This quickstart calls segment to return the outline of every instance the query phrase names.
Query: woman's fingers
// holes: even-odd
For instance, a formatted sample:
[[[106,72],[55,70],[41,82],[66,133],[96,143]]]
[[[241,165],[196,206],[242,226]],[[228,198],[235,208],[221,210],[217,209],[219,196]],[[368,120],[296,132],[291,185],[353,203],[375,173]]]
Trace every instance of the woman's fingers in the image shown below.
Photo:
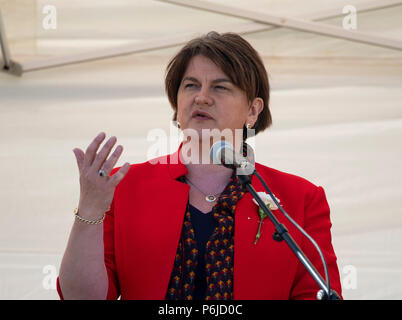
[[[91,143],[87,148],[85,153],[78,148],[74,148],[73,151],[76,157],[77,163],[81,174],[83,174],[83,169],[86,174],[90,173],[92,177],[94,172],[98,175],[99,170],[103,169],[108,176],[114,167],[122,153],[124,147],[119,144],[107,160],[107,158],[117,140],[115,136],[110,137],[99,152],[96,153],[101,143],[105,139],[105,135],[102,131]],[[130,167],[129,163],[125,163],[113,176],[117,176],[109,181],[117,185],[128,171]]]
[[[114,167],[123,151],[123,147],[120,145],[118,146],[117,146],[113,153],[110,156],[104,163],[103,167],[102,167],[105,172],[109,174]]]
[[[84,163],[85,154],[84,153],[81,149],[77,148],[74,148],[73,151],[74,155],[75,155],[79,171],[81,173],[82,168]]]
[[[89,167],[91,166],[94,160],[96,155],[96,151],[97,151],[101,143],[104,139],[105,137],[105,133],[101,132],[102,133],[98,134],[92,142],[87,148],[85,154],[84,163],[84,167],[88,168]]]
[[[113,175],[109,181],[113,186],[115,188],[124,177],[129,170],[130,169],[130,165],[129,163],[125,163],[117,172],[113,174]]]
[[[112,137],[108,139],[108,140],[102,148],[101,150],[96,156],[92,164],[93,169],[97,172],[101,169],[104,164],[104,163],[110,152],[117,140],[116,137],[112,136]],[[107,173],[109,172],[104,169]]]
[[[112,202],[114,190],[117,185],[123,178],[131,166],[127,163],[124,165],[111,177],[109,177],[110,173],[117,161],[123,150],[122,146],[118,146],[108,160],[106,161],[117,139],[114,137],[109,138],[98,153],[99,147],[106,135],[102,132],[95,138],[87,148],[85,153],[81,150],[77,148],[73,149],[80,172],[80,181],[81,191],[79,204],[81,208],[90,208],[88,216],[93,215],[96,217],[101,212],[105,212]],[[99,177],[99,169],[103,168],[108,177]]]

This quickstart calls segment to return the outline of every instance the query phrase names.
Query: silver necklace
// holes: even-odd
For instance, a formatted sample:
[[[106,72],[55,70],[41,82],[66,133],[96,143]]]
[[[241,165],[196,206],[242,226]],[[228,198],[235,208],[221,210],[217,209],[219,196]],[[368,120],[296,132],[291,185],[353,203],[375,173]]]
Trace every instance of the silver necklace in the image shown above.
[[[206,194],[200,189],[192,182],[186,177],[185,178],[186,182],[187,181],[203,194],[205,197],[205,199],[206,201],[211,203],[216,201],[217,199],[216,195],[217,196],[223,192],[220,192],[216,194]]]

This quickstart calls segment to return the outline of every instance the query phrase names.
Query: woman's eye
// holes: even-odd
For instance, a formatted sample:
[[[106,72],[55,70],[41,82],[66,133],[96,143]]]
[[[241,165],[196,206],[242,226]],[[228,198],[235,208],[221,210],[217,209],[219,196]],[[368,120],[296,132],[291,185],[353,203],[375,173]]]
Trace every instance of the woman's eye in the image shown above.
[[[222,86],[215,86],[216,89],[225,90],[227,90],[227,88]]]
[[[193,88],[197,87],[197,85],[193,83],[187,83],[189,84],[185,84],[184,87],[185,88]],[[229,90],[225,87],[221,86],[216,86],[213,88],[217,89],[222,90]]]

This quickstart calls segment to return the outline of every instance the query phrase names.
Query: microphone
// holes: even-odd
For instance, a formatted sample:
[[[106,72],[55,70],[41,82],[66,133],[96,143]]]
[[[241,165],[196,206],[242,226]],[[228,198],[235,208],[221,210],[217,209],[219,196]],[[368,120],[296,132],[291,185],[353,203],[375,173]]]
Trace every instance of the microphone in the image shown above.
[[[210,157],[213,163],[222,165],[228,168],[235,168],[238,170],[238,174],[245,175],[249,175],[253,173],[255,169],[253,164],[250,160],[239,153],[235,151],[233,145],[225,141],[218,141],[213,144],[210,150]]]

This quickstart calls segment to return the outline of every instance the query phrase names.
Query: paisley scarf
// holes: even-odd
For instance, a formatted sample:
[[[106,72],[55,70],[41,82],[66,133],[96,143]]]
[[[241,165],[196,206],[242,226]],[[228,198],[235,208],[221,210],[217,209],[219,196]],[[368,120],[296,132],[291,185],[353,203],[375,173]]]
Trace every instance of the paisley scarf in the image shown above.
[[[233,300],[233,279],[234,239],[234,213],[237,203],[247,191],[241,184],[233,169],[233,173],[228,184],[212,209],[212,213],[217,225],[214,231],[206,245],[205,258],[205,268],[207,285],[206,300]],[[198,262],[198,253],[193,226],[192,227],[190,216],[189,204],[187,204],[181,235],[166,296],[166,300],[193,300],[195,285],[195,274]]]

